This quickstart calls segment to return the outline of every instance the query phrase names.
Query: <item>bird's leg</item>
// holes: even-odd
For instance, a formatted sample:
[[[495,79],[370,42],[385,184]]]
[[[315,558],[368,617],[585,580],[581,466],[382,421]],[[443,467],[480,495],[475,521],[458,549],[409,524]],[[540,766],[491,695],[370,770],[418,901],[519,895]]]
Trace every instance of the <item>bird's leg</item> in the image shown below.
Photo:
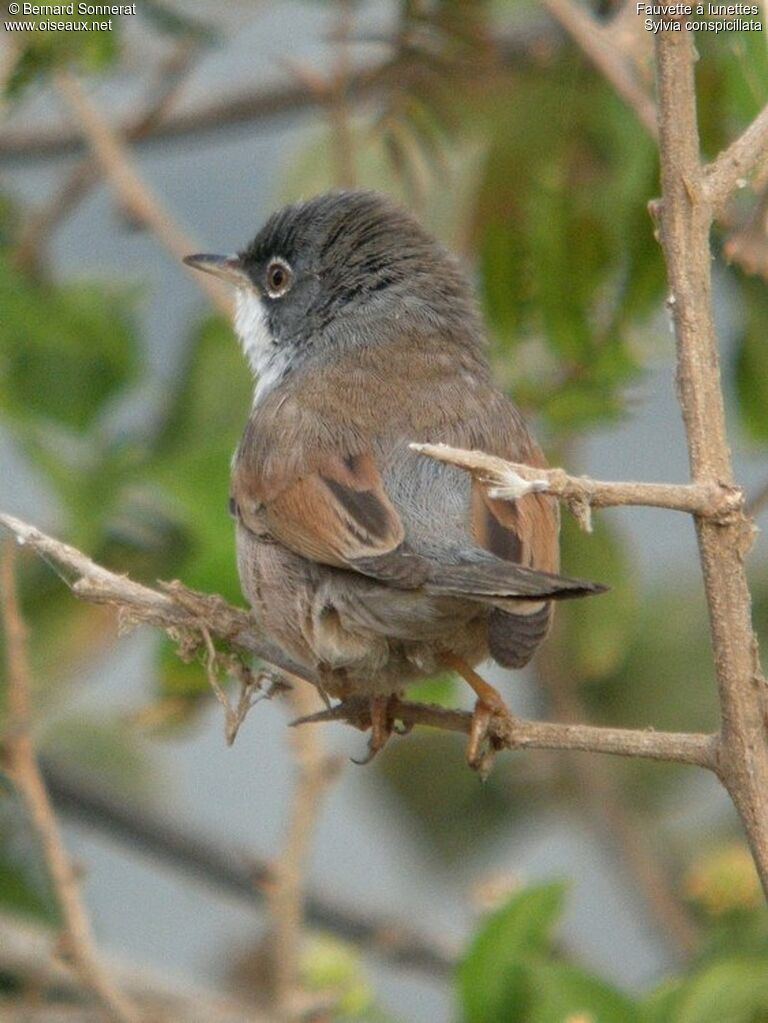
[[[483,748],[488,735],[488,728],[493,717],[497,715],[509,718],[512,716],[499,692],[485,680],[462,658],[454,654],[441,654],[439,659],[443,664],[460,674],[478,696],[473,713],[466,753],[467,761],[470,767],[483,773],[488,765],[488,758]]]
[[[371,734],[368,745],[368,754],[362,761],[352,758],[354,763],[361,765],[369,763],[386,744],[394,730],[394,723],[390,713],[390,706],[393,696],[372,696],[370,700]]]

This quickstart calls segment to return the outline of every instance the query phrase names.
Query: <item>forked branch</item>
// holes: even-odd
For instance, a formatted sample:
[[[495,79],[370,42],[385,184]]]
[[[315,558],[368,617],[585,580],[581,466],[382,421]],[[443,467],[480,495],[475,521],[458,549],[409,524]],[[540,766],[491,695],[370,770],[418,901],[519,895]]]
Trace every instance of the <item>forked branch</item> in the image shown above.
[[[76,549],[11,516],[0,513],[0,523],[52,565],[79,598],[114,605],[123,623],[145,623],[164,629],[188,652],[191,645],[205,649],[204,630],[230,650],[248,652],[311,683],[316,681],[310,669],[295,664],[261,634],[252,618],[243,610],[231,606],[218,596],[201,594],[176,584],[165,585],[161,592],[104,569]],[[530,748],[579,750],[684,763],[719,771],[717,736],[597,727],[513,719],[511,723],[494,720],[491,731],[497,748],[520,749]],[[430,705],[398,701],[393,704],[393,713],[407,726],[420,724],[469,734],[471,714]],[[351,701],[303,720],[310,721],[343,720],[363,729],[370,724],[367,707]]]

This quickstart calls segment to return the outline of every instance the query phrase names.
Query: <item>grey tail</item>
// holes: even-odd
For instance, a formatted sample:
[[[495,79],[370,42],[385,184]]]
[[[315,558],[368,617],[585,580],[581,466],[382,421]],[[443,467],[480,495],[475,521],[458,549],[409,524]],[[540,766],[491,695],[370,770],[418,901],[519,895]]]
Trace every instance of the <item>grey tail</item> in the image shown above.
[[[598,594],[606,591],[608,587],[587,580],[575,579],[495,559],[490,559],[472,563],[463,563],[455,565],[434,564],[425,585],[427,592],[439,594],[473,597],[492,602],[498,599],[535,599],[560,600]]]

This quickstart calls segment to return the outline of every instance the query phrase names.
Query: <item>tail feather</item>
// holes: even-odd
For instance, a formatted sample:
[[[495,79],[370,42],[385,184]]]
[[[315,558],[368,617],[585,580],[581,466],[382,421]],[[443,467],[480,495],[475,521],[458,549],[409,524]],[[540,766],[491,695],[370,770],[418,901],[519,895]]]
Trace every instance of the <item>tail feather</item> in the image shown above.
[[[571,578],[526,567],[515,563],[489,559],[476,563],[463,563],[455,565],[434,564],[424,587],[428,592],[444,595],[473,596],[480,598],[499,598],[529,600],[533,598],[560,600],[602,593],[608,588],[592,581]]]

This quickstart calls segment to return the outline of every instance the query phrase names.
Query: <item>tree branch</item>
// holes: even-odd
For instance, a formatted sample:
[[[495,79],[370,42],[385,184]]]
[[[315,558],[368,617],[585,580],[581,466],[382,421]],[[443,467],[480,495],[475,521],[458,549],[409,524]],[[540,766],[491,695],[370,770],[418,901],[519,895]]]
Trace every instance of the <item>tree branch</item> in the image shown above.
[[[655,36],[662,191],[660,210],[660,235],[666,261],[677,348],[677,387],[686,432],[693,483],[733,486],[733,474],[726,431],[711,295],[711,254],[709,240],[713,210],[711,200],[706,196],[700,160],[694,77],[695,49],[690,31],[662,30]],[[759,664],[757,640],[751,625],[751,601],[744,569],[744,557],[751,544],[753,528],[744,515],[737,515],[724,524],[697,515],[696,527],[708,609],[722,720],[718,760],[719,774],[730,793],[743,822],[764,889],[768,895],[768,763],[766,683]]]
[[[58,812],[82,826],[96,829],[103,835],[134,848],[232,895],[242,903],[257,909],[263,909],[266,890],[272,882],[272,866],[265,860],[256,858],[249,852],[216,843],[155,812],[144,803],[139,805],[121,795],[117,796],[55,763],[43,760],[42,766],[47,786]],[[424,935],[395,919],[377,917],[362,913],[354,907],[331,899],[316,891],[309,891],[306,896],[306,917],[312,927],[327,931],[390,963],[445,978],[454,966],[455,949],[437,938]]]
[[[0,972],[20,984],[18,1015],[12,1012],[15,1004],[13,993],[4,991],[0,1019],[5,1023],[15,1020],[19,1023],[101,1023],[103,1016],[100,1009],[93,1013],[81,1002],[82,990],[79,981],[61,962],[56,950],[56,935],[48,929],[0,912]],[[110,970],[147,1014],[149,1020],[166,1023],[277,1023],[274,1017],[265,1015],[252,1004],[193,986],[187,981],[176,986],[167,978],[122,963],[109,961]]]
[[[183,141],[193,137],[197,140],[207,135],[277,118],[310,113],[320,107],[325,108],[334,84],[330,81],[322,92],[304,80],[280,83],[233,96],[218,98],[193,110],[164,114],[139,141],[144,145],[156,142]],[[52,130],[24,130],[6,131],[0,141],[0,162],[32,160],[82,153],[83,141],[79,133],[56,128]],[[512,67],[527,63],[543,51],[550,52],[561,44],[563,38],[548,19],[532,18],[501,34],[496,42],[500,58],[505,66]],[[349,101],[357,105],[387,88],[392,65],[387,59],[377,66],[352,69],[349,80]],[[117,136],[126,137],[132,123],[128,120],[116,125]],[[378,42],[391,43],[392,39],[379,39]]]
[[[111,604],[120,610],[123,624],[145,622],[162,628],[181,644],[183,653],[202,647],[201,626],[233,648],[249,652],[305,680],[317,683],[310,669],[294,664],[273,644],[264,639],[247,613],[229,605],[219,597],[196,593],[177,583],[164,586],[162,593],[100,567],[83,554],[8,514],[0,514],[0,523],[50,562],[77,596],[92,601]],[[572,749],[680,762],[718,770],[715,736],[569,725],[513,719],[509,722],[495,719],[491,729],[500,748]],[[469,713],[402,701],[395,704],[395,713],[405,725],[424,724],[452,731],[469,732],[471,717]],[[311,721],[346,720],[360,728],[371,725],[366,700],[363,708],[350,701],[310,717]]]
[[[744,500],[742,490],[734,485],[712,480],[683,484],[667,484],[632,482],[609,482],[593,480],[588,477],[572,477],[560,468],[542,468],[509,462],[481,451],[471,451],[440,444],[414,444],[410,447],[419,453],[467,470],[479,481],[489,486],[492,497],[515,499],[528,489],[544,491],[564,501],[579,519],[590,526],[585,514],[591,507],[602,508],[620,506],[651,506],[684,512],[722,523],[729,521],[740,515]],[[527,489],[525,483],[534,484]]]
[[[122,139],[88,97],[77,79],[67,72],[61,71],[56,74],[57,88],[75,119],[83,136],[120,200],[138,221],[152,231],[165,248],[180,262],[186,254],[199,250],[199,245],[177,225],[136,169]],[[200,273],[195,279],[221,313],[231,316],[232,304],[228,290],[212,276]]]
[[[277,1014],[293,1019],[306,1011],[306,995],[299,989],[299,969],[304,926],[306,873],[314,835],[325,791],[338,771],[339,761],[326,754],[321,735],[313,729],[294,731],[292,744],[295,774],[288,825],[283,846],[273,861],[269,874],[270,880],[266,887],[267,902],[271,918],[270,977],[272,983],[271,1002]],[[293,711],[301,715],[310,713],[320,700],[317,693],[300,680],[288,696]]]
[[[617,35],[612,24],[601,23],[583,7],[569,0],[543,0],[544,5],[613,87],[619,95],[635,113],[640,123],[652,138],[657,138],[656,110],[653,98],[638,79],[631,66],[627,54],[617,42]]]
[[[681,763],[717,771],[717,735],[658,732],[652,729],[640,730],[523,720],[511,716],[507,718],[493,717],[488,731],[497,749],[521,750],[528,749],[576,750]],[[472,717],[468,712],[396,699],[389,706],[393,717],[409,728],[418,724],[469,735]],[[367,700],[355,698],[294,722],[295,726],[338,720],[365,729],[370,726],[370,708]]]
[[[26,651],[26,632],[16,594],[14,572],[15,546],[9,542],[5,546],[0,573],[0,590],[6,645],[8,692],[8,724],[3,749],[6,768],[17,789],[38,837],[63,923],[63,952],[85,987],[97,997],[110,1019],[123,1023],[139,1023],[141,1015],[130,999],[117,987],[99,959],[86,910],[80,896],[77,875],[63,844],[55,816],[36,758],[32,740],[31,683]]]
[[[741,135],[741,136],[704,169],[702,183],[703,199],[711,205],[716,215],[721,211],[723,206],[737,190],[745,186],[750,176],[764,167],[768,156],[768,104]]]

